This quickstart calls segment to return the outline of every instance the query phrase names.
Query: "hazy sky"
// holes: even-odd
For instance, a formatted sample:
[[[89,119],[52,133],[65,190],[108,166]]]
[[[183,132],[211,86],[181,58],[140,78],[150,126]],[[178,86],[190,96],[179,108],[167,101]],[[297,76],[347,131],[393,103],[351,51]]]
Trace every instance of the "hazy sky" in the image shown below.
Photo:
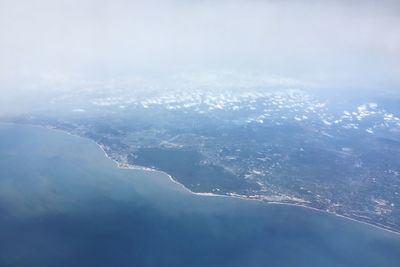
[[[8,90],[17,88],[47,80],[59,82],[68,81],[73,77],[96,79],[104,77],[129,76],[139,72],[150,72],[157,80],[157,73],[224,71],[276,76],[297,80],[325,88],[345,87],[352,88],[400,88],[400,1],[218,1],[153,1],[91,0],[39,1],[0,0],[0,91],[4,94]]]

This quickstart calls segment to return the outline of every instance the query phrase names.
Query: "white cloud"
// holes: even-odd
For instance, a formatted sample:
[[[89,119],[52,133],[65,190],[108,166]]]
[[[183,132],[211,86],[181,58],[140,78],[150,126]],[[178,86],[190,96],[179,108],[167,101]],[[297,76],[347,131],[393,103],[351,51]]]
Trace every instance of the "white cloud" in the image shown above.
[[[347,87],[359,88],[368,87],[394,87],[400,85],[400,16],[399,5],[394,1],[191,1],[162,1],[86,0],[44,1],[2,0],[0,4],[0,90],[2,94],[10,88],[29,86],[45,87],[49,84],[67,84],[79,78],[89,80],[131,77],[135,73],[146,73],[155,80],[161,73],[202,72],[210,70],[231,70],[235,73],[264,73],[265,77],[261,79],[260,74],[256,75],[258,80],[271,81],[272,77],[278,77],[284,83],[295,81],[328,88]],[[247,82],[250,78],[242,75],[243,82]]]

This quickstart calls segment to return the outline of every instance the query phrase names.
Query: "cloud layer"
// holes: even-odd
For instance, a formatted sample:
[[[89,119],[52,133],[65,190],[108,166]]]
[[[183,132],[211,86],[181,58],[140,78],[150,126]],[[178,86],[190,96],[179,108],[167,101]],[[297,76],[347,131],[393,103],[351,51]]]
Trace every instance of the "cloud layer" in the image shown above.
[[[254,72],[300,80],[324,88],[346,87],[351,88],[397,88],[400,80],[400,5],[393,1],[210,1],[126,1],[122,0],[46,1],[27,1],[1,0],[0,5],[0,92],[42,80],[56,80],[60,82],[77,76],[92,79],[129,75],[140,72],[164,73],[225,70],[250,73]]]

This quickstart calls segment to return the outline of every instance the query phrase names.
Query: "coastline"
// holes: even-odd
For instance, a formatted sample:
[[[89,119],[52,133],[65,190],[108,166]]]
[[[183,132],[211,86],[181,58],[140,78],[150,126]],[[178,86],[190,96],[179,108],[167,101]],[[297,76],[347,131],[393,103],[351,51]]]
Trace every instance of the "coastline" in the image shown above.
[[[189,193],[197,196],[204,197],[218,197],[231,198],[243,200],[248,201],[255,201],[260,202],[264,204],[279,205],[285,205],[310,209],[315,211],[333,215],[359,223],[361,223],[373,227],[377,229],[386,231],[400,236],[400,232],[397,232],[393,230],[375,225],[367,222],[362,221],[336,213],[300,204],[274,201],[270,201],[261,199],[253,198],[249,198],[244,196],[236,195],[225,195],[217,194],[206,192],[196,192],[192,191],[183,184],[176,180],[169,174],[164,171],[159,170],[142,166],[129,164],[122,164],[115,160],[110,157],[105,150],[102,145],[90,139],[86,138],[87,139],[94,142],[103,152],[106,157],[113,162],[114,162],[117,168],[131,170],[136,170],[154,172],[160,173],[167,176],[171,182],[176,184]],[[80,137],[81,136],[73,135],[76,137]]]
[[[41,128],[58,131],[65,134],[78,138],[82,138],[87,140],[96,144],[104,154],[106,158],[110,160],[115,164],[117,168],[131,170],[135,170],[153,172],[157,172],[167,176],[169,180],[182,188],[182,189],[191,194],[202,197],[219,197],[232,198],[241,200],[254,201],[260,202],[264,204],[277,205],[285,205],[310,209],[315,211],[329,214],[353,221],[359,223],[370,226],[374,228],[388,232],[400,236],[400,232],[383,227],[343,215],[328,211],[300,204],[266,200],[263,199],[251,198],[239,195],[224,195],[206,192],[196,192],[192,191],[183,184],[176,180],[169,174],[164,171],[159,170],[143,166],[129,164],[125,163],[121,163],[114,159],[109,156],[105,150],[103,145],[96,142],[95,140],[72,133],[65,130],[61,129],[48,125],[47,126],[31,124],[25,124],[21,123],[9,122],[0,121],[1,124],[8,124],[20,126],[25,126]]]

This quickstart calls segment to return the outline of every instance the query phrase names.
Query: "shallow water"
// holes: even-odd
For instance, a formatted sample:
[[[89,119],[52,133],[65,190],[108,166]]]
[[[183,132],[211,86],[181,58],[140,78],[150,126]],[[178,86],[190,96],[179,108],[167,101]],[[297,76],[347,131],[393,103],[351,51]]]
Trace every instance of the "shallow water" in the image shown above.
[[[178,184],[171,182],[165,174],[154,172],[120,169],[111,161],[107,159],[99,147],[93,142],[57,131],[34,127],[0,124],[0,266],[189,266],[400,266],[400,236],[380,229],[325,213],[299,207],[269,204],[230,198],[199,196],[190,193]]]

